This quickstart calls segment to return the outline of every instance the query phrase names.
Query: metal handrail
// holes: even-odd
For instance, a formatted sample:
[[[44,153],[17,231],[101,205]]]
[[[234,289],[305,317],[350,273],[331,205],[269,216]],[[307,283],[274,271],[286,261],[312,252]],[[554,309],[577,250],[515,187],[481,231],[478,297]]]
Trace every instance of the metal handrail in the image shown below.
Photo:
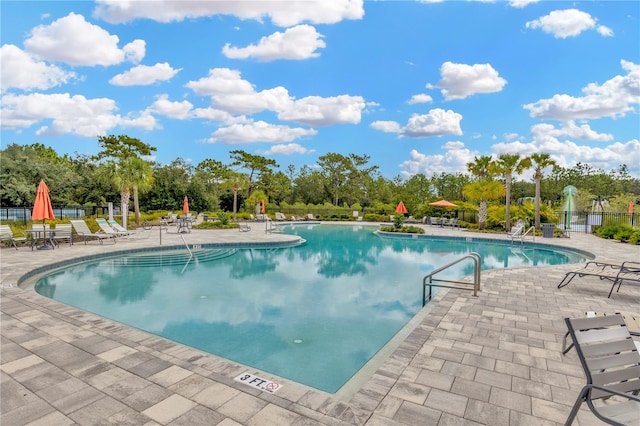
[[[427,299],[427,287],[429,287],[429,301],[432,297],[432,287],[455,288],[453,289],[473,290],[473,295],[477,297],[477,292],[480,291],[481,273],[481,257],[479,253],[475,252],[472,252],[433,271],[423,278],[423,307],[425,306]],[[433,276],[467,259],[472,259],[474,263],[474,278],[473,283],[463,281],[440,279],[435,279]],[[446,283],[456,284],[458,285],[447,285],[434,283],[434,281]],[[468,288],[472,283],[474,288]]]
[[[528,232],[532,232],[532,238],[534,242],[535,240],[535,228],[536,227],[532,226],[522,235],[521,241],[524,241],[524,238],[530,233]]]
[[[183,234],[179,234],[184,243],[187,250],[189,254],[189,257],[182,270],[181,273],[183,273],[187,266],[190,262],[193,256],[193,255],[185,239]]]
[[[532,239],[532,241],[535,241],[535,227],[531,226],[527,231],[523,233],[518,235],[513,235],[507,234],[507,237],[511,240],[512,244],[515,239],[519,239],[521,243],[523,243],[525,239],[525,237],[531,233]]]

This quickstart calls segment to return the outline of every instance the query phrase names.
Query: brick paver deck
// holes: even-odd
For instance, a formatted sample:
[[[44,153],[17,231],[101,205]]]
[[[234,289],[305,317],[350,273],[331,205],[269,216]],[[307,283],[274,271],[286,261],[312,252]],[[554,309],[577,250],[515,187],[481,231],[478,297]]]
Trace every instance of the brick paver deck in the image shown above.
[[[248,368],[251,372],[286,385],[273,395],[233,381],[246,367],[79,310],[38,295],[29,287],[17,288],[19,277],[37,267],[90,254],[139,247],[159,246],[160,232],[155,229],[114,245],[96,243],[67,245],[52,251],[1,249],[1,270],[0,423],[4,426],[35,425],[295,425],[551,425],[563,423],[585,379],[574,351],[564,356],[560,352],[565,329],[563,317],[584,315],[585,311],[640,313],[640,286],[625,285],[608,300],[608,284],[592,277],[577,279],[562,290],[555,287],[565,273],[578,265],[544,266],[486,271],[482,273],[482,290],[477,297],[457,289],[443,292],[404,330],[394,347],[374,365],[367,366],[359,376],[334,395]],[[609,259],[640,261],[640,248],[583,234],[572,234],[570,239],[539,239],[535,242],[578,248]],[[294,237],[281,234],[268,234],[258,224],[250,232],[198,230],[184,236],[189,243],[236,241],[275,241]],[[472,232],[426,227],[428,234],[446,233],[483,237]],[[585,407],[577,418],[581,425],[599,424]],[[162,245],[183,244],[178,235],[162,233]],[[415,283],[419,292],[420,276]]]

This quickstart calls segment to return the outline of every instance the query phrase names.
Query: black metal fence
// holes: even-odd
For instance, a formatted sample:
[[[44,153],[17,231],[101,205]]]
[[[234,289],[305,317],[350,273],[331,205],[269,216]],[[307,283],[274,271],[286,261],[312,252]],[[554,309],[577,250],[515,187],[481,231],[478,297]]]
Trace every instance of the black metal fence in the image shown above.
[[[614,225],[626,225],[637,228],[640,227],[640,213],[633,213],[593,212],[580,212],[556,211],[556,220],[553,224],[559,228],[570,232],[593,233],[594,228],[601,226]],[[477,211],[456,211],[459,220],[472,223],[478,223]]]
[[[580,212],[556,211],[557,221],[556,226],[562,229],[572,232],[592,233],[595,227],[611,225],[627,225],[633,227],[640,227],[640,213],[630,213],[592,212]]]
[[[595,227],[610,225],[628,225],[634,227],[640,227],[640,213],[583,212],[556,211],[556,227],[572,232],[592,233]],[[99,215],[108,215],[108,206],[89,206],[87,207],[53,207],[55,218],[77,219]],[[0,207],[0,221],[16,221],[25,224],[31,220],[32,205],[22,207]],[[477,211],[462,211],[458,210],[451,214],[456,216],[460,220],[472,223],[477,223]],[[287,213],[305,216],[308,210],[304,208],[304,212],[287,211]],[[113,206],[115,216],[120,214],[120,206]],[[342,216],[349,217],[349,213],[341,210]],[[318,211],[314,208],[313,212],[317,215]],[[330,214],[329,210],[323,213]]]

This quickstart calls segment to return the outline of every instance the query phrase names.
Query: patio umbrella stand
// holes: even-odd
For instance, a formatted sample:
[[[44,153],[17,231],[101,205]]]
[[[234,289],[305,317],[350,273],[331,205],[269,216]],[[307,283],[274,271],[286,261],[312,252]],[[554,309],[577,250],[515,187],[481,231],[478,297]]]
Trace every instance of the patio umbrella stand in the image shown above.
[[[49,194],[49,190],[43,179],[41,180],[38,187],[31,218],[33,220],[43,220],[43,233],[45,230],[45,221],[50,220],[55,218],[52,207]],[[43,245],[37,247],[38,250],[54,249],[46,244],[46,233],[43,239]]]

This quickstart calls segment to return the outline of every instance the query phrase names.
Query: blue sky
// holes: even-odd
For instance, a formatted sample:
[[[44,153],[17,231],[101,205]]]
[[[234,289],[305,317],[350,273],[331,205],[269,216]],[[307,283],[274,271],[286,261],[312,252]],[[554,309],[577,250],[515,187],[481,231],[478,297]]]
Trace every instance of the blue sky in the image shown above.
[[[61,153],[95,154],[99,149],[97,136],[127,134],[158,148],[153,159],[164,165],[179,157],[195,165],[207,157],[229,163],[229,151],[239,149],[274,159],[284,171],[288,165],[315,167],[318,157],[330,152],[367,154],[385,177],[466,172],[466,163],[481,155],[549,153],[564,168],[582,162],[607,172],[625,163],[633,176],[640,178],[640,1],[366,1],[356,0],[284,1],[1,1],[1,145],[43,143]]]

